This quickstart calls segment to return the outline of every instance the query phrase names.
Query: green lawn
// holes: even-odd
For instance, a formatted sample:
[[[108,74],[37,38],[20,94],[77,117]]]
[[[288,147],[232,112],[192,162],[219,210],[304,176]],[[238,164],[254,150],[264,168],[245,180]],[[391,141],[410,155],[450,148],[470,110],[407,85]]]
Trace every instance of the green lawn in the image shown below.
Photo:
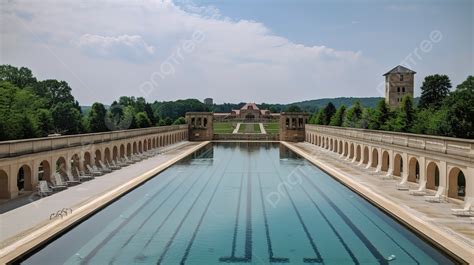
[[[252,124],[241,123],[239,130],[239,133],[261,133],[260,129],[259,124],[255,124],[251,123]]]
[[[278,134],[279,132],[279,123],[277,122],[273,123],[265,123],[263,124],[265,129],[268,135],[269,134]]]
[[[214,133],[219,134],[221,134],[232,133],[236,125],[231,122],[214,122],[213,126],[214,132]]]

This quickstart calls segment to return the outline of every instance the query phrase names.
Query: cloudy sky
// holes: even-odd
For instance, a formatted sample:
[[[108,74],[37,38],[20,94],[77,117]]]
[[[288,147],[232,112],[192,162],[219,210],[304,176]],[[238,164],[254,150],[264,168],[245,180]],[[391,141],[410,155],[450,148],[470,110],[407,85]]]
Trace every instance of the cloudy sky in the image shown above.
[[[40,80],[50,78],[66,80],[72,86],[74,95],[83,106],[98,101],[108,104],[122,95],[144,96],[148,101],[213,97],[217,103],[248,101],[257,102],[286,103],[310,99],[345,96],[381,96],[382,75],[396,65],[403,64],[416,71],[416,86],[418,90],[424,76],[436,73],[448,74],[455,86],[474,72],[473,1],[444,0],[404,1],[255,0],[171,1],[146,0],[52,1],[22,1],[6,0],[0,2],[0,63],[29,67]]]

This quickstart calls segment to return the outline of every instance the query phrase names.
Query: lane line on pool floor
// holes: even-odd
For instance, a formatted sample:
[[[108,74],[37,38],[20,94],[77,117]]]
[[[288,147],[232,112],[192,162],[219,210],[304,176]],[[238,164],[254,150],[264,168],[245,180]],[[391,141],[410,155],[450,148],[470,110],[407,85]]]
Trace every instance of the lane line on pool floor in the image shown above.
[[[360,214],[367,218],[368,222],[369,221],[376,227],[384,234],[396,245],[404,252],[410,257],[411,257],[416,264],[420,264],[420,262],[411,254],[404,248],[398,243],[386,232],[378,225],[367,215],[352,201],[348,199],[346,201],[352,205]],[[300,170],[305,177],[308,178],[310,178],[309,177],[306,172],[302,169],[300,169]]]
[[[194,242],[195,239],[199,230],[204,218],[208,211],[211,203],[214,198],[217,191],[225,175],[227,169],[230,164],[230,160],[231,162],[233,160],[231,159],[226,160],[229,161],[226,165],[218,183],[217,184],[203,212],[195,229],[186,249],[182,258],[180,262],[181,265],[184,265],[187,259]],[[242,186],[242,182],[241,180],[241,184]]]
[[[327,196],[327,195],[304,174],[303,175],[304,177],[311,185],[328,203],[333,209],[351,229],[355,234],[365,245],[374,256],[378,260],[380,264],[388,265],[388,261],[378,250],[357,227]]]
[[[265,206],[265,202],[263,197],[263,193],[261,180],[260,175],[258,172],[257,175],[259,186],[262,208],[264,219],[265,231],[266,235],[268,252],[269,258],[269,262],[274,263],[287,263],[291,260],[290,259],[285,257],[274,257],[274,256],[271,239],[269,229],[269,225]]]
[[[213,176],[219,168],[218,166],[215,166],[215,170],[213,170],[204,186],[196,197],[195,199],[188,210],[185,215],[181,220],[174,232],[172,236],[168,241],[163,251],[157,261],[156,264],[161,264],[170,247],[173,242],[174,239],[180,230],[182,226],[197,202],[204,191],[210,182]],[[229,164],[231,160],[227,160],[227,165]],[[221,177],[222,178],[223,174]]]

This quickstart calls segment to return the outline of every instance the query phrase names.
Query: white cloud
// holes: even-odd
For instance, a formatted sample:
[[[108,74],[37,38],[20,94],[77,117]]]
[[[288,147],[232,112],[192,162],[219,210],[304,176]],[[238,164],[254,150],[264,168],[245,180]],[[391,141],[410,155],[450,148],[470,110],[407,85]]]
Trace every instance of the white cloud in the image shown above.
[[[3,3],[7,7],[1,9],[2,23],[9,25],[8,29],[0,32],[0,38],[7,40],[2,43],[2,62],[30,67],[41,78],[63,78],[71,84],[74,94],[83,105],[97,100],[108,103],[122,95],[144,96],[139,88],[161,70],[160,66],[174,55],[174,73],[159,79],[148,100],[164,100],[194,97],[198,98],[213,97],[219,102],[253,101],[260,102],[288,102],[307,99],[348,95],[377,95],[376,87],[381,78],[374,69],[374,64],[359,51],[341,50],[328,47],[321,44],[309,46],[293,42],[287,38],[274,34],[268,27],[256,21],[240,20],[236,21],[229,18],[223,18],[215,8],[190,5],[176,5],[168,1],[143,0],[139,1],[107,1],[87,2],[64,1],[49,5],[29,1],[25,2],[19,1]],[[196,44],[192,52],[183,52],[183,45],[197,31],[204,33],[204,40]],[[17,15],[19,11],[30,14],[27,20]],[[103,60],[117,57],[122,60]]]
[[[88,34],[84,34],[78,39],[77,46],[87,54],[94,56],[98,56],[106,58],[121,58],[132,61],[139,61],[145,59],[150,59],[150,56],[154,54],[155,48],[145,42],[141,36],[137,35],[126,35],[126,34],[115,37]]]

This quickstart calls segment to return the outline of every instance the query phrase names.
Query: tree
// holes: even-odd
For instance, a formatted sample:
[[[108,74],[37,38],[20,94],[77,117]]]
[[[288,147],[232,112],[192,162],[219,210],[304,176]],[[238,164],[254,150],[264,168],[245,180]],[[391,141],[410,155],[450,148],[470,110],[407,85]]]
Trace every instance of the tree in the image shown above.
[[[174,121],[173,124],[173,125],[177,125],[186,124],[186,121],[184,117],[180,117]]]
[[[45,109],[39,109],[37,115],[37,127],[39,136],[43,137],[46,136],[52,132],[53,128],[53,121],[50,110]]]
[[[390,118],[390,110],[387,105],[384,99],[383,99],[378,102],[378,103],[369,120],[369,129],[379,130],[380,129],[385,129],[387,123]]]
[[[146,113],[144,112],[139,112],[135,115],[136,123],[137,127],[140,128],[146,128],[151,126],[151,122],[148,117]]]
[[[1,65],[0,68],[0,80],[5,81],[6,81],[17,87],[21,89],[31,86],[36,83],[36,79],[33,75],[30,69],[29,69],[25,67],[18,68],[10,65]]]
[[[346,109],[345,105],[341,105],[334,115],[331,119],[331,120],[329,125],[334,126],[342,126],[346,111]]]
[[[76,109],[72,103],[64,102],[58,102],[52,110],[52,115],[55,132],[63,134],[76,134],[82,132],[81,116],[80,112]]]
[[[348,110],[344,120],[343,125],[345,127],[354,127],[352,128],[358,127],[360,120],[362,117],[363,108],[362,107],[360,101],[356,101],[354,105]]]
[[[290,105],[290,107],[289,105],[285,111],[286,112],[302,112],[301,108],[299,106],[295,105]]]
[[[51,80],[46,80],[38,82],[34,87],[34,92],[41,97],[45,99],[46,106],[49,108],[54,108],[55,105],[59,103],[71,103],[72,107],[78,108],[78,104],[75,100],[71,93],[72,89],[69,86],[67,82],[50,79]]]
[[[320,109],[316,115],[314,119],[314,124],[323,125],[324,125],[324,108],[322,109]]]
[[[444,99],[448,96],[450,88],[452,87],[449,77],[445,75],[437,75],[439,74],[434,75],[426,76],[421,87],[421,95],[418,107],[421,109],[431,108],[436,110],[440,108]]]
[[[447,110],[446,118],[449,125],[449,135],[451,136],[465,138],[474,138],[474,127],[473,123],[474,117],[474,76],[469,76],[464,82],[457,86],[456,91],[452,92],[446,100],[444,105]]]
[[[415,115],[414,105],[412,97],[409,95],[405,95],[402,100],[401,104],[397,111],[394,123],[394,130],[396,131],[405,132],[409,132],[412,126],[416,116]]]
[[[335,114],[336,110],[335,106],[330,102],[329,102],[327,106],[324,109],[324,114],[322,118],[322,121],[324,125],[329,125],[330,121],[334,114]]]
[[[97,102],[92,105],[91,109],[88,114],[88,130],[91,132],[103,132],[108,131],[106,120],[106,116],[107,112],[103,104]]]

